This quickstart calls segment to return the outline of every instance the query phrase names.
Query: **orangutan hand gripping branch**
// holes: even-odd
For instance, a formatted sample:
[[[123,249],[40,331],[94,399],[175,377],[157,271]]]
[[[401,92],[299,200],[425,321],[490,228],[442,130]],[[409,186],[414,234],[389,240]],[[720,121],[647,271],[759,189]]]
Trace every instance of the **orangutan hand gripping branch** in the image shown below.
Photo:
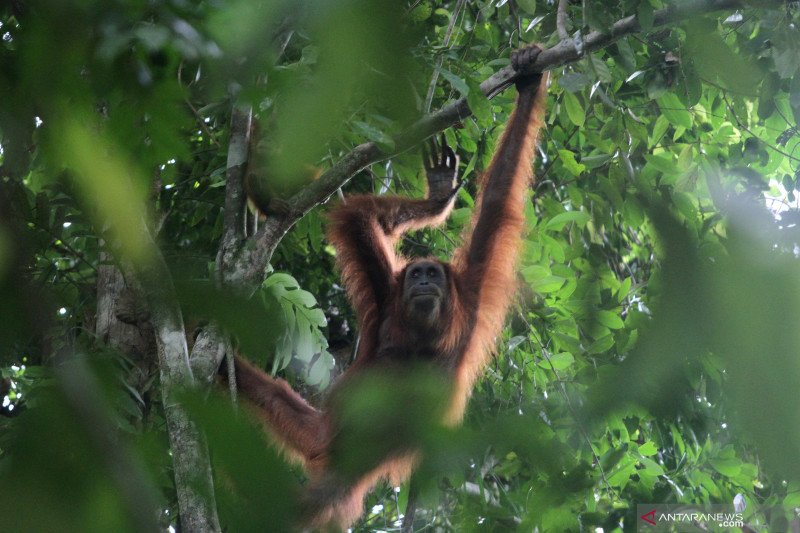
[[[514,292],[516,259],[520,248],[526,187],[531,183],[535,145],[546,101],[546,75],[528,72],[541,50],[534,46],[512,53],[512,63],[516,71],[517,102],[490,166],[482,178],[478,203],[466,239],[450,264],[433,259],[410,259],[397,255],[395,245],[406,231],[442,223],[454,206],[458,158],[444,142],[439,153],[425,155],[429,191],[426,199],[364,195],[349,198],[330,213],[329,239],[335,247],[343,281],[356,314],[361,338],[356,360],[332,388],[324,410],[312,408],[283,381],[272,378],[240,358],[236,360],[237,382],[245,398],[256,407],[270,434],[292,456],[306,466],[309,476],[303,526],[315,528],[346,528],[361,515],[364,496],[383,477],[397,484],[409,476],[417,454],[412,450],[388,455],[355,480],[338,475],[330,451],[343,428],[339,425],[342,396],[356,377],[375,371],[386,373],[396,372],[415,361],[426,361],[442,370],[451,390],[443,422],[459,423],[475,381],[488,362]]]

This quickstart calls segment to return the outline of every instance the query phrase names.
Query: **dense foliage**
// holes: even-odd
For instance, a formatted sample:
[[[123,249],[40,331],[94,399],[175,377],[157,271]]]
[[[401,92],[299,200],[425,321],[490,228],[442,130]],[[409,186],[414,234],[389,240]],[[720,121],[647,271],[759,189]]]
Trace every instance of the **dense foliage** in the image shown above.
[[[414,119],[465,96],[473,115],[443,133],[460,154],[466,185],[446,226],[407,238],[404,252],[449,257],[474,204],[476,178],[486,166],[513,104],[513,89],[487,100],[478,84],[507,64],[510,50],[530,41],[553,47],[565,32],[578,48],[590,31],[607,32],[617,20],[634,14],[642,30],[553,70],[546,130],[541,141],[519,276],[519,294],[492,363],[472,397],[464,427],[426,430],[426,459],[413,483],[419,490],[415,528],[634,531],[637,503],[727,503],[744,498],[748,522],[784,532],[800,507],[800,419],[796,391],[800,378],[800,336],[791,317],[800,317],[800,212],[797,195],[800,157],[800,9],[791,2],[742,2],[740,8],[698,13],[654,28],[662,0],[560,2],[524,0],[305,1],[167,0],[48,2],[13,0],[0,6],[0,416],[0,517],[20,531],[123,531],[180,526],[152,324],[153,312],[129,289],[113,289],[108,277],[158,256],[165,258],[183,311],[189,348],[211,321],[230,330],[241,352],[294,384],[315,401],[350,358],[358,335],[324,236],[325,197],[283,237],[255,294],[217,285],[232,113],[251,105],[270,153],[265,172],[291,194],[307,186],[300,176],[310,166],[328,170],[360,143],[371,140],[389,155]],[[281,528],[295,511],[294,491],[303,478],[266,446],[258,430],[230,408],[220,385],[168,399],[185,404],[206,434],[212,458],[220,521],[230,532]],[[422,194],[421,152],[414,148],[364,168],[342,192]],[[381,487],[370,498],[358,531],[398,529],[408,501],[407,487]],[[370,390],[361,405],[381,414],[420,408],[415,399],[393,396],[391,384]],[[101,315],[109,297],[118,304],[114,319],[143,338],[140,346],[116,344]],[[369,453],[371,441],[354,439],[352,454]],[[557,27],[558,3],[566,8],[565,26]]]

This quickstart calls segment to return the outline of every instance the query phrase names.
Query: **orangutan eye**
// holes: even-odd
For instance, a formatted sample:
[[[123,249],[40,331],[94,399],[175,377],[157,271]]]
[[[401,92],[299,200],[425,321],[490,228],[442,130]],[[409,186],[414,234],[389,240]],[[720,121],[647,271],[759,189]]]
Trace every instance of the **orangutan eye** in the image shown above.
[[[436,277],[438,273],[435,268],[430,268],[428,271],[428,276],[431,277]]]

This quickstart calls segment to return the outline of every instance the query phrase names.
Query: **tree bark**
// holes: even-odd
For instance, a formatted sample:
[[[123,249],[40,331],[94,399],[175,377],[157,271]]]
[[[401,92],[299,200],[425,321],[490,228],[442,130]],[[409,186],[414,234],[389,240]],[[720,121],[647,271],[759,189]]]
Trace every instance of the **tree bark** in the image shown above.
[[[153,240],[143,219],[135,230],[146,236],[151,252],[151,257],[138,263],[123,262],[126,275],[146,301],[155,334],[159,366],[162,398],[170,443],[182,530],[189,532],[221,532],[214,497],[214,487],[208,450],[203,436],[192,422],[183,406],[174,400],[175,393],[195,384],[189,362],[188,349],[182,315],[169,270],[163,257]]]
[[[157,369],[156,348],[153,327],[149,320],[149,314],[144,304],[126,284],[123,274],[115,264],[111,263],[109,253],[104,252],[100,253],[100,265],[97,270],[97,303],[95,323],[95,332],[97,340],[103,344],[111,347],[126,355],[135,365],[125,379],[143,398],[146,393],[144,389]]]

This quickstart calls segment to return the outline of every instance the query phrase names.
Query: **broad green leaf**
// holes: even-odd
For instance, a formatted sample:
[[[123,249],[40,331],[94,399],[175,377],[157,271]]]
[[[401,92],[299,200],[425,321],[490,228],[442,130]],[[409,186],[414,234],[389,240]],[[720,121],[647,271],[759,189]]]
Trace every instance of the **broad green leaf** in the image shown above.
[[[648,441],[639,446],[638,450],[641,455],[646,456],[650,456],[655,455],[658,451],[657,447],[652,441]]]
[[[267,288],[271,287],[275,285],[280,285],[287,288],[298,288],[299,286],[295,278],[288,274],[276,272],[270,275],[264,282],[264,287]]]
[[[572,123],[579,127],[583,127],[585,120],[585,113],[578,99],[574,94],[565,91],[563,94],[563,99],[568,116]]]
[[[779,90],[780,86],[780,78],[774,73],[770,73],[764,80],[759,94],[758,105],[758,115],[760,119],[765,120],[769,118],[776,110],[775,97]]]
[[[718,80],[724,86],[741,94],[756,96],[756,86],[761,77],[759,65],[750,59],[750,55],[736,54],[716,31],[716,24],[712,21],[703,17],[696,17],[688,20],[685,27],[687,31],[686,50],[691,56],[698,71]]]
[[[605,310],[598,310],[596,313],[596,317],[599,322],[610,329],[620,329],[624,328],[624,323],[617,313]]]
[[[558,291],[564,284],[566,280],[562,277],[556,276],[551,275],[536,281],[533,285],[534,290],[541,293],[548,293]]]
[[[583,89],[591,84],[591,80],[583,73],[579,72],[568,72],[558,78],[558,85],[566,91],[574,93]]]
[[[597,354],[602,353],[606,351],[611,348],[614,344],[614,336],[609,334],[597,340],[593,343],[587,348],[587,352],[591,354]]]
[[[648,166],[653,168],[660,173],[668,175],[677,174],[679,173],[676,162],[670,153],[661,153],[654,155],[646,155],[645,158]]]
[[[608,483],[613,486],[617,486],[621,488],[624,488],[632,475],[636,472],[635,460],[630,456],[626,454],[620,461],[607,477]]]
[[[598,79],[606,83],[610,83],[614,80],[608,67],[603,59],[597,54],[593,54],[589,56],[589,60],[591,64],[593,69],[597,75]]]
[[[632,286],[633,278],[631,277],[627,277],[622,281],[618,290],[617,295],[618,301],[622,301],[628,295],[630,291]]]
[[[626,70],[631,71],[636,68],[636,57],[627,38],[623,38],[616,42],[616,47],[621,64]],[[630,77],[625,81],[631,81]]]
[[[730,478],[738,476],[741,471],[742,462],[735,458],[717,458],[709,460],[709,462],[716,471],[725,476]]]
[[[564,249],[561,243],[555,239],[549,236],[544,234],[540,234],[540,238],[541,242],[545,245],[548,252],[553,258],[556,262],[563,263],[566,259]]]
[[[673,93],[665,93],[656,100],[662,113],[670,123],[676,126],[680,126],[689,129],[692,127],[693,121],[692,116],[678,97]]]
[[[449,71],[445,69],[441,69],[440,74],[463,96],[469,95],[469,88],[466,82],[461,78]]]
[[[654,11],[652,6],[648,2],[640,1],[638,6],[637,15],[637,19],[642,30],[647,31],[651,30],[653,28],[654,20]]]
[[[584,165],[577,162],[575,158],[575,155],[572,151],[564,149],[559,149],[558,154],[560,158],[565,169],[575,176],[579,176],[585,169]]]
[[[416,6],[409,14],[410,18],[415,22],[421,22],[428,19],[431,15],[433,10],[432,6],[430,2],[426,0],[418,2]]]
[[[536,4],[537,4],[536,0],[516,0],[516,3],[526,14],[531,15],[535,14],[536,10]]]
[[[318,327],[324,327],[328,324],[324,313],[321,309],[315,308],[317,309],[310,309],[305,312],[306,316],[312,324]]]
[[[552,274],[549,269],[543,266],[539,265],[533,265],[523,268],[522,273],[525,280],[530,283],[535,283],[540,280],[544,279]]]
[[[388,135],[380,129],[368,123],[360,121],[354,121],[352,123],[355,130],[361,135],[368,139],[377,143],[387,150],[392,150],[394,146],[394,141],[391,136]]]
[[[665,473],[663,467],[651,459],[645,457],[640,460],[643,465],[645,466],[645,470],[652,475],[657,476],[664,475]]]
[[[678,157],[677,166],[680,171],[687,171],[691,165],[693,161],[694,153],[694,146],[688,143],[681,151]]]
[[[787,50],[778,51],[773,54],[776,68],[779,75],[782,79],[791,79],[800,68],[800,55],[797,54],[796,50],[790,49],[785,49]]]
[[[546,223],[545,228],[549,230],[561,230],[567,223],[575,223],[580,227],[584,227],[588,223],[591,218],[588,213],[581,211],[566,211],[568,212],[560,213],[552,218]]]
[[[551,354],[543,360],[540,364],[542,368],[549,369],[553,368],[557,371],[565,370],[573,364],[575,360],[571,353],[565,352]]]
[[[479,82],[471,78],[466,81],[469,87],[469,91],[467,95],[467,102],[471,110],[480,124],[489,124],[493,119],[490,102],[480,88]]]

